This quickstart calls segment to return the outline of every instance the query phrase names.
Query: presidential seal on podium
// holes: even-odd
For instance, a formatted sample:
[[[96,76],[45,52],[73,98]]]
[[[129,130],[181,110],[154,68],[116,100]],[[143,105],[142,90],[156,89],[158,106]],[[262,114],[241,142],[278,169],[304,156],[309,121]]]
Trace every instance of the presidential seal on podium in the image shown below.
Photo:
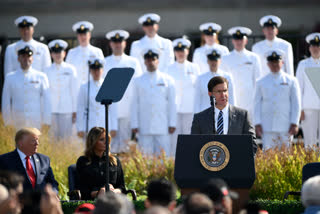
[[[206,144],[201,148],[200,153],[200,161],[203,167],[210,171],[219,171],[223,169],[228,165],[230,158],[230,154],[228,148],[223,144],[219,142],[215,141],[211,141]]]

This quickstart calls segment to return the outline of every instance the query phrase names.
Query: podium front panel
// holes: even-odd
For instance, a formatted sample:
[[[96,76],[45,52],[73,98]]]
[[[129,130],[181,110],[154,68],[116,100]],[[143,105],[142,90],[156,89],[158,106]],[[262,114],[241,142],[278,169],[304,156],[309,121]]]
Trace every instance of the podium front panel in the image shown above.
[[[175,170],[174,174],[177,185],[181,188],[202,188],[210,178],[221,178],[225,180],[231,188],[249,188],[253,185],[255,178],[255,172],[252,142],[252,136],[248,135],[179,135],[178,139],[175,162]],[[217,168],[217,171],[211,171],[203,166],[200,159],[200,153],[201,149],[205,149],[209,142],[217,142],[224,145],[227,149],[229,153],[229,158],[228,162],[225,166],[221,166],[222,169]],[[214,158],[211,153],[209,158]]]

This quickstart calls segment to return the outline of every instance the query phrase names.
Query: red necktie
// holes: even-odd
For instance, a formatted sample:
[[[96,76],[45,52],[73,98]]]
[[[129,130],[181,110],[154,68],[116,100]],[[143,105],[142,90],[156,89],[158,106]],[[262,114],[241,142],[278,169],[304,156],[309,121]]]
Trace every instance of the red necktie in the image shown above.
[[[31,182],[33,188],[35,188],[36,181],[36,177],[33,169],[31,164],[29,156],[26,156],[26,170],[29,177],[30,182]]]

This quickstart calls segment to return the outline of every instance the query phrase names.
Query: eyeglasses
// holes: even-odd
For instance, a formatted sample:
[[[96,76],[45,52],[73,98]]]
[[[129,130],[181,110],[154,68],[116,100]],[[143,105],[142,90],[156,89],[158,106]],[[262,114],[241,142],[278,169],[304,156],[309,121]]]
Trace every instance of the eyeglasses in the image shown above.
[[[224,93],[224,94],[228,92],[228,89],[223,89],[225,90],[221,90],[213,91],[213,93],[217,93],[220,94]]]

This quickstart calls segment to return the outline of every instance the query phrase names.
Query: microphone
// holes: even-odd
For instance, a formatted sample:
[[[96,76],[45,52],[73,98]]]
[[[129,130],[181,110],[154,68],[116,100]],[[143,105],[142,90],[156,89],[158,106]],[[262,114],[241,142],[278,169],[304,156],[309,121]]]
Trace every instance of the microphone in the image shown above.
[[[212,94],[212,96],[210,96],[210,103],[213,108],[215,105],[215,98]]]

